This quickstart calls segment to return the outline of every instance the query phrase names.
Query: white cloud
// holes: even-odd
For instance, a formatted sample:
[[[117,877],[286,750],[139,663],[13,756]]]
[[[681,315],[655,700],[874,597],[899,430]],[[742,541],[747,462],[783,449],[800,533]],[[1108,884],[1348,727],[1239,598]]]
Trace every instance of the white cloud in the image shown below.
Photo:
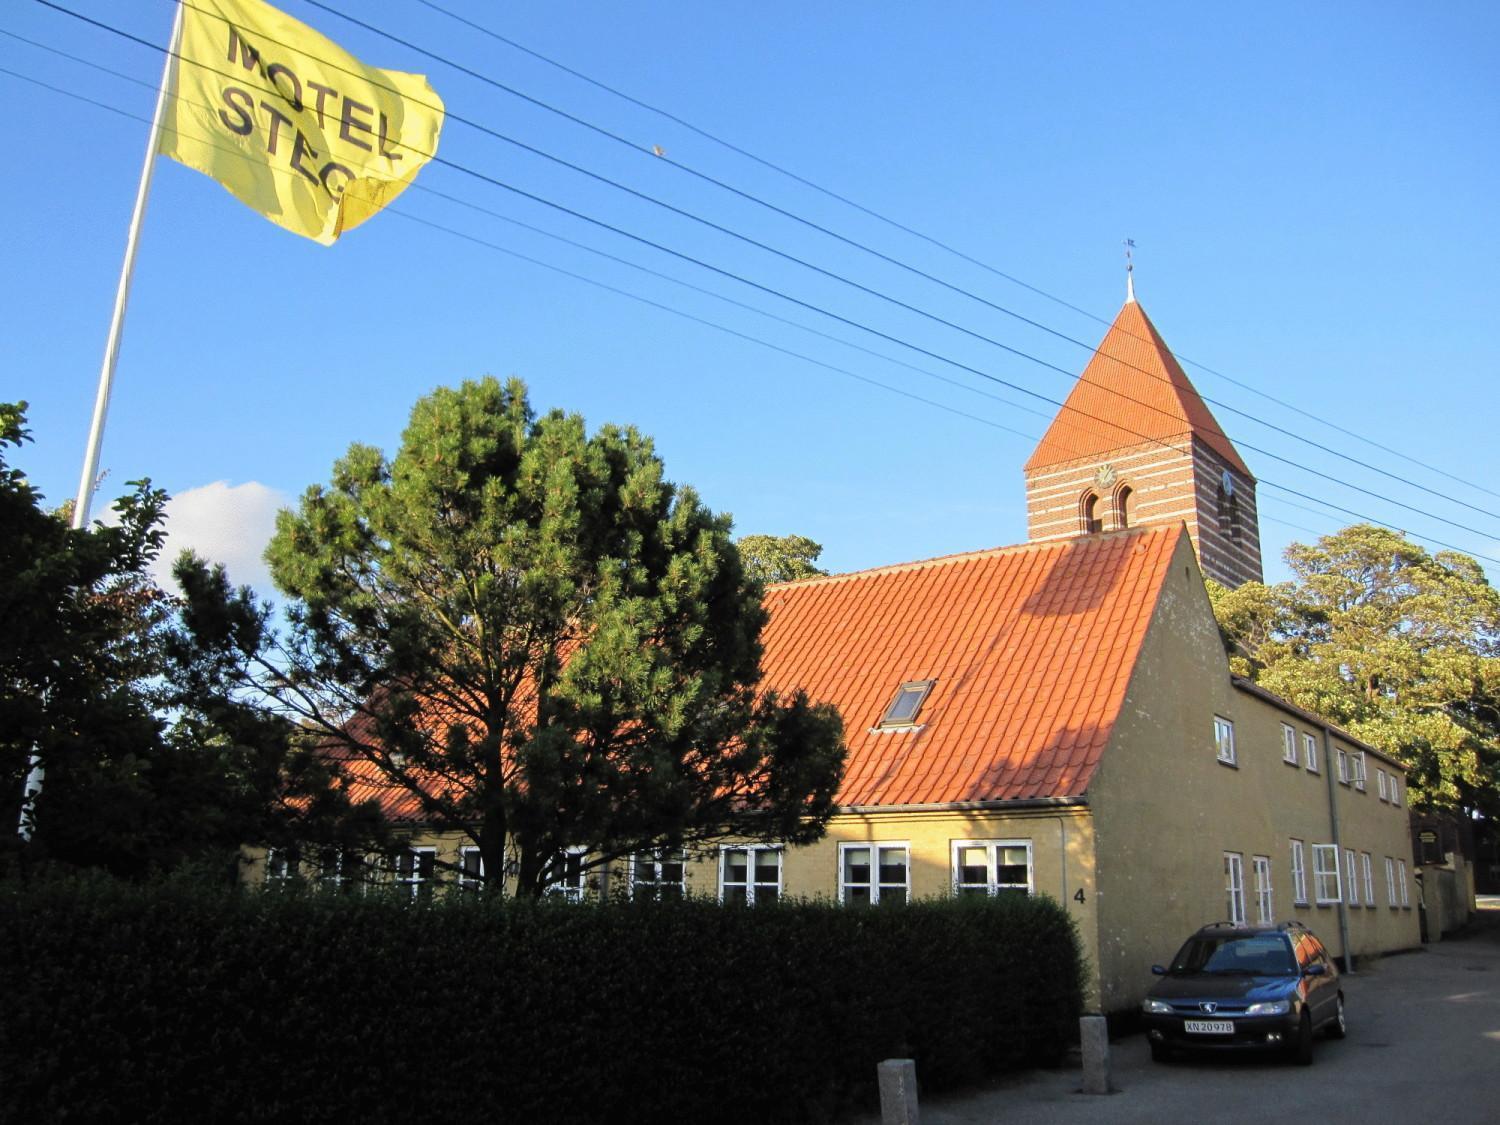
[[[274,531],[275,512],[291,503],[283,493],[254,481],[238,485],[218,481],[173,495],[166,508],[166,543],[152,571],[162,586],[173,588],[170,571],[173,563],[183,549],[190,549],[211,563],[223,563],[234,586],[249,584],[264,596],[275,592],[268,571],[261,557]]]

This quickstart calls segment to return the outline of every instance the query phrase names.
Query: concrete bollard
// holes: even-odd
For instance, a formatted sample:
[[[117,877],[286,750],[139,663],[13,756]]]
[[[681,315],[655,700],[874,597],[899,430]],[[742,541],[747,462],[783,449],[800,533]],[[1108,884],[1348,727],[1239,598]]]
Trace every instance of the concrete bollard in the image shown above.
[[[914,1059],[887,1059],[877,1065],[882,1125],[919,1125],[919,1114],[917,1088]]]
[[[1103,1015],[1084,1015],[1079,1019],[1083,1076],[1083,1092],[1087,1094],[1109,1094],[1111,1090],[1110,1055],[1107,1021]]]

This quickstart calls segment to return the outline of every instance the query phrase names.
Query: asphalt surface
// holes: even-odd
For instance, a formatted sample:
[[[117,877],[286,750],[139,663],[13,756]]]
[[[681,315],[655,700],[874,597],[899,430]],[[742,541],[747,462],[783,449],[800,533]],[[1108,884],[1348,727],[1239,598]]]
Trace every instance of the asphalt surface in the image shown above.
[[[1082,1095],[1080,1070],[1068,1067],[1013,1077],[975,1093],[921,1100],[920,1125],[977,1125],[981,1123],[1222,1123],[1288,1120],[1373,1123],[1442,1121],[1447,1125],[1495,1125],[1500,1122],[1500,898],[1482,899],[1479,917],[1462,936],[1410,952],[1356,965],[1358,973],[1344,976],[1349,1032],[1345,1041],[1317,1040],[1313,1066],[1299,1067],[1276,1058],[1254,1056],[1204,1057],[1153,1064],[1144,1035],[1120,1038],[1111,1045],[1112,1095]],[[879,1125],[877,1115],[861,1118],[855,1125]]]

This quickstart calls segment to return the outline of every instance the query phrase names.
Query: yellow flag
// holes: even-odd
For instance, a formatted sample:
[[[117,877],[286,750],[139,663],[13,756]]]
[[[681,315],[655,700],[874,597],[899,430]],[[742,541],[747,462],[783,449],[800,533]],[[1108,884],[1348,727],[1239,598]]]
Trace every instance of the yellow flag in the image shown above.
[[[159,152],[215,179],[235,197],[283,227],[326,245],[372,216],[404,190],[436,150],[444,114],[442,102],[422,76],[366,66],[325,37],[260,0],[183,0],[180,46],[172,67]]]

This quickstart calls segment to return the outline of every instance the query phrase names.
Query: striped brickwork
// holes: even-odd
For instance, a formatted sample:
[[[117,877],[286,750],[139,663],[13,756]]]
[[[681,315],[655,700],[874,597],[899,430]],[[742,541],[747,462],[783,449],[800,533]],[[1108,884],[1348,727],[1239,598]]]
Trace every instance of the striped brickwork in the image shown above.
[[[1084,498],[1093,495],[1099,531],[1121,528],[1120,497],[1125,495],[1125,526],[1142,526],[1185,523],[1206,576],[1231,587],[1262,578],[1254,480],[1193,435],[1184,434],[1173,440],[1117,449],[1026,472],[1028,540],[1034,542],[1068,538],[1087,533]],[[1223,473],[1227,468],[1233,481],[1234,519],[1221,521],[1219,495]]]

